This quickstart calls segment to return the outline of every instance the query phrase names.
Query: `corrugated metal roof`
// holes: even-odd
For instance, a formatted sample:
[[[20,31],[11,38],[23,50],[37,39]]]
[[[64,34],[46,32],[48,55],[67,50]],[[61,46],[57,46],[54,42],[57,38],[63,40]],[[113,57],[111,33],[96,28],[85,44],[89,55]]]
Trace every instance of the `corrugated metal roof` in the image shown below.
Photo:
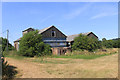
[[[52,26],[39,30],[39,34],[43,33],[43,32],[52,27],[54,26],[52,24]],[[16,40],[13,42],[18,42],[22,39],[20,38]],[[23,31],[23,32],[30,29],[34,29],[33,28],[29,28]]]
[[[43,32],[52,27],[54,26],[51,26],[40,30],[39,29],[39,34],[43,33]]]
[[[67,39],[65,40],[69,41],[73,41],[75,37],[78,37],[80,35],[78,34],[74,34],[76,35],[71,35],[67,36]],[[43,32],[52,27],[54,26],[52,24],[52,26],[39,30],[39,34],[43,33]],[[83,35],[87,35],[91,33],[92,32],[88,32],[86,33],[82,33]],[[20,38],[16,40],[13,42],[18,42],[22,39]],[[29,27],[28,29],[30,29]],[[25,30],[24,29],[24,31],[25,31]]]
[[[70,41],[72,41],[76,38],[74,37],[78,37],[80,35],[78,34],[74,34],[76,35],[71,35],[67,36],[67,39],[65,40]],[[87,35],[91,33],[92,32],[89,32],[85,33],[81,33],[79,34]]]
[[[67,39],[65,40],[69,41],[73,41],[75,37],[78,37],[80,35],[78,34],[74,34],[76,35],[71,35],[67,36]]]

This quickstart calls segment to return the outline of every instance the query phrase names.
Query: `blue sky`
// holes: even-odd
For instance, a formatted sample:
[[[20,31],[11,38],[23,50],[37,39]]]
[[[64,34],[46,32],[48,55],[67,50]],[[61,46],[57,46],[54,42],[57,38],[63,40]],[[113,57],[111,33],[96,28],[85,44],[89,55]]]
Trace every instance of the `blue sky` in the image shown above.
[[[7,31],[5,30],[9,29],[9,40],[13,45],[13,41],[17,39],[22,36],[22,31],[27,28],[32,27],[36,29],[42,29],[50,26],[53,25],[55,26],[62,31],[65,35],[69,35],[76,34],[83,32],[87,32],[91,31],[95,33],[99,38],[100,39],[104,38],[108,39],[117,38],[118,36],[118,3],[116,2],[3,2],[2,7],[2,31]],[[6,37],[6,32],[4,32],[2,37]]]

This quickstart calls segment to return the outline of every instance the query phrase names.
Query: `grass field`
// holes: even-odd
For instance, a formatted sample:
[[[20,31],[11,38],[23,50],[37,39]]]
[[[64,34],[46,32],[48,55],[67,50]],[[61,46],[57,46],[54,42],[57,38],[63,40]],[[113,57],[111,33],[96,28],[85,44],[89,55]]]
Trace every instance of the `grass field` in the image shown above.
[[[116,78],[118,73],[118,53],[116,51],[117,49],[112,50],[111,48],[111,51],[107,50],[109,51],[105,54],[98,54],[98,53],[95,55],[86,55],[80,54],[82,55],[75,54],[77,55],[73,55],[63,56],[65,55],[60,56],[56,56],[38,57],[30,58],[19,56],[11,56],[13,55],[6,56],[6,59],[10,65],[17,67],[18,74],[16,74],[16,77],[19,78]]]

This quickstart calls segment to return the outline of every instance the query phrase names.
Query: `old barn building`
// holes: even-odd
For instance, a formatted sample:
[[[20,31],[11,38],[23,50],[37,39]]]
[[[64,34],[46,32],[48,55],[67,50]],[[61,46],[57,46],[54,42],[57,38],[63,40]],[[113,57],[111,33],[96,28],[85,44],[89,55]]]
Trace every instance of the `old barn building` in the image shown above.
[[[52,48],[53,54],[63,54],[67,51],[65,51],[66,47],[66,42],[67,44],[66,40],[67,36],[64,34],[54,26],[52,26],[39,30],[39,34],[41,34],[43,39],[43,42],[50,45]],[[19,41],[22,39],[20,38],[18,39],[15,41],[14,40],[14,45],[17,51],[18,49],[19,51]],[[22,32],[23,35],[31,31],[35,31],[33,30],[35,29],[29,28],[23,31]]]
[[[64,54],[71,51],[71,45],[73,44],[74,40],[75,37],[79,36],[79,34],[67,36],[64,34],[58,29],[54,26],[52,26],[39,30],[39,34],[43,35],[42,36],[43,42],[50,45],[52,50],[52,53],[58,55]],[[90,32],[86,33],[82,33],[82,34],[90,37],[94,37],[98,39],[98,38],[93,32]],[[17,51],[19,50],[19,41],[22,39],[20,38],[14,41],[14,45]],[[35,31],[34,30],[33,28],[29,28],[27,29],[23,31],[22,30],[22,35],[23,35],[31,31]]]
[[[73,44],[75,37],[78,37],[80,35],[78,34],[74,34],[76,35],[71,35],[67,36],[67,40],[66,38],[67,43],[67,47],[71,47],[72,43]],[[86,36],[91,37],[98,39],[98,37],[92,32],[89,32],[85,33],[79,33]]]

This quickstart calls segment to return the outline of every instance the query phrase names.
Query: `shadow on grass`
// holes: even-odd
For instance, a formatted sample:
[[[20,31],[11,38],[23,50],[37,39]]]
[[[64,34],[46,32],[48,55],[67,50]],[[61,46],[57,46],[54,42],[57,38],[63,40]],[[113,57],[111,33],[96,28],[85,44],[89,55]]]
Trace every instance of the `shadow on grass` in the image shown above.
[[[4,71],[1,73],[5,75],[2,77],[2,80],[11,80],[16,77],[14,76],[19,72],[15,69],[18,68],[10,65],[8,65],[5,70],[1,70]]]

